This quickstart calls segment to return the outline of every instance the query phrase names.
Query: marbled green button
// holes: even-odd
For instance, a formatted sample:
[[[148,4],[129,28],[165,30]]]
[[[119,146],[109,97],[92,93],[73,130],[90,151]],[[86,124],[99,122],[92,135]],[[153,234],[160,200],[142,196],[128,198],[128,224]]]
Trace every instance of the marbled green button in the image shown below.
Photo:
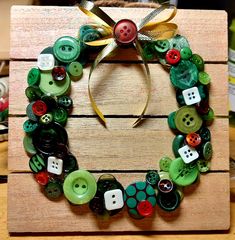
[[[40,70],[37,68],[34,68],[30,69],[30,70],[27,76],[27,82],[29,86],[36,85],[38,85],[40,80]]]
[[[58,108],[54,109],[53,113],[52,111],[54,121],[62,125],[63,126],[65,125],[67,121],[68,115],[67,111],[64,108],[60,107],[56,107]]]
[[[204,151],[202,151],[204,159],[206,160],[210,160],[212,157],[213,151],[211,142],[207,142],[203,144],[202,149]]]
[[[170,47],[169,41],[167,40],[158,40],[154,42],[156,51],[160,53],[164,53],[168,51]]]
[[[190,59],[191,55],[192,57],[192,52],[190,48],[189,47],[185,47],[181,49],[180,52],[181,58],[182,60],[186,60]]]
[[[199,71],[203,71],[204,69],[204,61],[201,56],[197,54],[193,54],[191,58],[191,60],[196,66]]]
[[[81,39],[83,43],[87,42],[91,42],[97,40],[101,38],[101,34],[95,29],[90,29],[86,31],[85,32],[82,38]]]
[[[39,87],[37,86],[28,86],[25,90],[25,94],[28,99],[30,100],[28,101],[34,101],[40,99],[43,94]]]
[[[156,186],[158,182],[160,179],[158,172],[154,170],[151,170],[147,172],[146,177],[146,182],[153,186]]]
[[[171,49],[173,48],[178,50],[180,51],[182,48],[189,47],[189,44],[186,38],[180,35],[176,35],[176,36],[170,39],[169,38],[170,48]]]
[[[36,122],[34,122],[30,120],[26,120],[23,125],[23,130],[27,133],[32,133],[38,128],[39,124]]]

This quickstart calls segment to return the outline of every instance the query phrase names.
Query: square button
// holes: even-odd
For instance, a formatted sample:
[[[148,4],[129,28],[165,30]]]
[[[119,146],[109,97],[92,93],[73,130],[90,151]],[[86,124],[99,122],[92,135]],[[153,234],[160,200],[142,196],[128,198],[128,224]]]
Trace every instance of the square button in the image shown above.
[[[197,87],[193,87],[182,91],[183,96],[184,98],[184,102],[185,100],[186,105],[190,105],[195,104],[201,101],[201,97],[200,95]]]
[[[55,60],[53,55],[51,54],[40,54],[38,57],[37,61],[37,65],[40,70],[44,71],[48,71],[53,69],[55,65]]]
[[[185,145],[185,146],[179,149],[178,152],[183,160],[186,164],[191,162],[197,159],[199,156],[198,152],[193,148],[187,145]]]
[[[48,156],[47,171],[54,174],[59,175],[62,173],[63,165],[63,160],[55,157],[54,156],[50,156],[49,158]]]
[[[104,194],[105,206],[107,210],[114,210],[122,208],[124,206],[123,195],[122,191],[120,189],[116,189],[114,190],[106,191]]]

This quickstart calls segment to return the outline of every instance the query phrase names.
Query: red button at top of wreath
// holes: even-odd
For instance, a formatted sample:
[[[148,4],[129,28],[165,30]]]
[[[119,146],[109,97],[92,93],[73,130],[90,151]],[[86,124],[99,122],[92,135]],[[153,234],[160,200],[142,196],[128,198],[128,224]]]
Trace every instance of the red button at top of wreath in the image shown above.
[[[116,23],[116,24],[114,27],[114,37],[116,40],[118,44],[122,45],[126,45],[131,43],[136,39],[138,31],[137,30],[136,24],[132,21],[128,19],[123,19]]]

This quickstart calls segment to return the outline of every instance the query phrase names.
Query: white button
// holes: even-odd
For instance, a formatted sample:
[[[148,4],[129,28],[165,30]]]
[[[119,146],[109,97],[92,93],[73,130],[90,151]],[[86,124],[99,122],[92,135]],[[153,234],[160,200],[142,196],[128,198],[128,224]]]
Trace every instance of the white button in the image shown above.
[[[199,156],[198,152],[193,148],[188,146],[189,145],[185,145],[185,146],[179,149],[178,148],[178,152],[185,163],[189,163],[197,159]]]
[[[120,189],[116,189],[114,190],[106,191],[104,194],[105,206],[107,210],[114,210],[122,208],[124,206],[123,195],[122,191]]]
[[[55,157],[54,156],[50,156],[49,158],[48,156],[47,171],[54,174],[59,175],[62,173],[63,165],[63,160]]]
[[[182,91],[182,92],[184,98],[184,102],[185,100],[186,105],[191,105],[197,103],[201,101],[201,97],[200,95],[197,87],[193,87]]]
[[[2,97],[6,97],[8,94],[9,86],[8,88],[9,83],[8,85],[8,79],[6,78],[0,78],[0,98]]]
[[[53,69],[55,64],[55,60],[53,55],[51,54],[40,54],[38,57],[37,61],[37,65],[40,70],[44,71],[48,71]]]

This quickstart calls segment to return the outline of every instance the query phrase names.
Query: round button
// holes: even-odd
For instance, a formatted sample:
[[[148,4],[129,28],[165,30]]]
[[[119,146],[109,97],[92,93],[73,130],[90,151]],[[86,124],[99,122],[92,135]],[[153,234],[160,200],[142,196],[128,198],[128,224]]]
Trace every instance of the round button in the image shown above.
[[[204,159],[206,160],[210,160],[212,157],[213,151],[211,142],[206,142],[205,145],[204,143],[202,149],[204,150],[202,151]]]
[[[210,106],[209,109],[209,110],[207,114],[203,115],[202,114],[202,119],[209,122],[214,120],[215,115],[213,110]]]
[[[63,36],[56,41],[53,47],[53,51],[55,56],[59,61],[64,62],[66,63],[71,62],[77,59],[80,53],[80,47],[79,43],[75,38],[68,36]]]
[[[37,100],[37,102],[36,100],[32,106],[33,113],[37,116],[41,116],[45,114],[47,111],[47,105],[41,100]]]
[[[121,189],[123,192],[123,188],[121,184],[117,181],[113,175],[109,174],[105,174],[100,176],[97,182],[97,192],[104,194],[107,191],[117,189]]]
[[[211,140],[211,135],[210,130],[206,127],[202,127],[198,132],[198,133],[200,136],[203,142],[207,142]]]
[[[43,115],[42,115],[39,120],[40,123],[44,125],[46,125],[50,124],[53,120],[53,115],[51,113],[47,113]]]
[[[155,56],[154,51],[154,47],[153,43],[146,43],[143,49],[143,54],[144,58],[148,61],[153,59]]]
[[[142,216],[144,217],[148,217],[152,215],[153,211],[153,207],[151,203],[147,200],[142,200],[144,201],[139,202],[137,206],[138,213]]]
[[[32,141],[32,137],[28,135],[25,135],[23,141],[24,150],[30,155],[33,155],[37,153]]]
[[[43,94],[39,87],[37,86],[30,86],[25,89],[25,93],[26,97],[30,100],[28,101],[34,101],[40,99]]]
[[[38,128],[39,124],[36,122],[34,122],[30,120],[26,120],[23,124],[23,130],[27,133],[32,133]]]
[[[172,182],[173,181],[171,181],[168,179],[161,179],[158,183],[158,189],[163,193],[168,193],[172,191],[174,186]]]
[[[211,78],[208,73],[207,73],[203,71],[201,72],[199,72],[199,82],[204,85],[208,85],[210,83],[211,79]]]
[[[201,138],[199,134],[195,133],[191,133],[186,136],[186,140],[189,146],[194,147],[198,147],[196,146],[200,145],[201,141]]]
[[[60,107],[56,107],[58,108],[54,109],[53,113],[53,117],[54,121],[62,125],[63,126],[65,125],[67,121],[68,115],[67,111],[64,108]]]
[[[79,35],[80,39],[82,39],[87,31],[92,29],[93,28],[89,25],[84,25],[80,27],[79,30]]]
[[[32,107],[35,102],[34,100],[33,102],[31,102],[27,105],[26,110],[27,117],[31,120],[36,122],[38,119],[36,115],[34,113]]]
[[[172,181],[176,184],[180,186],[187,186],[192,184],[193,183],[194,183],[198,176],[198,169],[196,164],[192,162],[193,163],[185,164],[184,161],[181,159],[183,158],[175,158],[177,159],[173,160],[170,166],[169,173]]]
[[[64,162],[63,163],[63,170],[65,173],[69,173],[73,171],[78,170],[78,166],[76,157],[74,155],[70,154],[68,154]]]
[[[178,192],[177,191],[173,191],[173,192],[166,194],[158,194],[157,199],[157,200],[159,207],[165,211],[169,211],[167,212],[173,211],[179,206],[180,202],[180,196]]]
[[[168,115],[168,119],[167,119],[169,127],[174,130],[176,129],[175,120],[175,118],[176,112],[173,112]]]
[[[179,157],[180,156],[178,150],[182,147],[184,146],[185,136],[180,134],[178,135],[176,135],[172,143],[172,149],[175,156],[175,157]]]
[[[169,157],[162,157],[160,160],[159,164],[160,168],[160,170],[168,172],[170,167],[170,165],[172,161]]]
[[[32,172],[37,173],[44,170],[46,166],[44,160],[40,155],[36,154],[32,156],[29,161],[29,166],[32,171]]]
[[[166,54],[166,59],[167,63],[168,63],[172,65],[173,65],[177,64],[180,60],[180,52],[176,49],[173,49],[169,50]]]
[[[91,210],[93,212],[99,215],[103,215],[105,213],[104,200],[101,196],[95,196],[89,203],[89,207]]]
[[[66,74],[66,78],[63,80],[59,81],[55,81],[53,78],[51,73],[48,73],[45,72],[41,73],[41,78],[40,82],[39,87],[43,93],[48,94],[54,95],[55,96],[59,96],[63,95],[69,90],[71,81],[67,73]]]
[[[201,56],[197,54],[193,54],[190,60],[194,63],[199,71],[203,71],[204,69],[204,61]]]
[[[147,172],[146,177],[146,182],[153,186],[156,186],[158,182],[160,179],[158,172],[154,170],[151,170]]]
[[[81,77],[83,73],[83,68],[81,64],[82,63],[76,62],[71,62],[68,67],[68,71],[72,80],[78,80],[80,77],[81,79]]]
[[[64,67],[56,66],[58,67],[54,67],[52,70],[52,76],[55,81],[61,81],[65,79],[66,77],[66,71]]]
[[[171,49],[173,48],[178,50],[180,51],[182,48],[189,47],[189,44],[186,38],[182,36],[177,34],[177,35],[170,39],[169,38],[170,48]]]
[[[177,89],[176,92],[176,97],[177,103],[181,106],[186,105],[185,102],[182,92],[182,90],[181,89]]]
[[[36,85],[38,85],[40,80],[40,70],[37,68],[32,68],[29,72],[27,76],[27,82],[29,86]]]
[[[50,182],[46,185],[45,190],[45,194],[49,199],[54,200],[58,199],[61,195],[62,195],[63,191],[61,184],[57,182]]]
[[[198,113],[203,116],[206,115],[209,111],[209,103],[208,99],[204,99],[206,100],[201,100],[199,103],[195,104],[195,107]]]
[[[97,186],[96,181],[93,175],[87,171],[85,170],[78,170],[71,173],[66,177],[63,185],[64,193],[65,196],[71,203],[81,205],[79,204],[84,204],[89,202],[95,195],[97,190]]]
[[[181,132],[186,134],[198,131],[202,125],[203,121],[202,120],[198,114],[196,110],[193,106],[182,106],[176,113],[175,118],[175,122],[177,129]]]
[[[180,50],[181,59],[186,60],[190,59],[191,55],[192,57],[192,52],[190,48],[189,47],[185,47]]]
[[[37,182],[41,185],[43,185],[43,186],[48,184],[49,178],[49,177],[48,173],[43,171],[44,172],[40,172],[36,174],[35,173],[35,178]]]
[[[136,24],[132,21],[128,19],[123,19],[116,23],[116,24],[114,27],[114,37],[118,43],[122,45],[126,45],[132,43],[136,39],[137,35],[137,29]]]
[[[204,159],[198,159],[197,161],[197,165],[200,172],[204,173],[209,171],[210,169],[210,161],[208,161]]]
[[[71,109],[73,105],[73,100],[68,96],[62,96],[58,97],[57,101],[60,106],[65,108],[66,109]]]
[[[189,88],[193,87],[198,81],[198,72],[197,68],[193,63],[188,60],[181,60],[178,65],[174,66],[171,67],[170,72],[170,78],[171,82],[175,87],[183,90]]]
[[[169,49],[170,45],[168,40],[157,40],[157,41],[153,43],[155,43],[155,47],[156,51],[160,53],[164,53]]]

